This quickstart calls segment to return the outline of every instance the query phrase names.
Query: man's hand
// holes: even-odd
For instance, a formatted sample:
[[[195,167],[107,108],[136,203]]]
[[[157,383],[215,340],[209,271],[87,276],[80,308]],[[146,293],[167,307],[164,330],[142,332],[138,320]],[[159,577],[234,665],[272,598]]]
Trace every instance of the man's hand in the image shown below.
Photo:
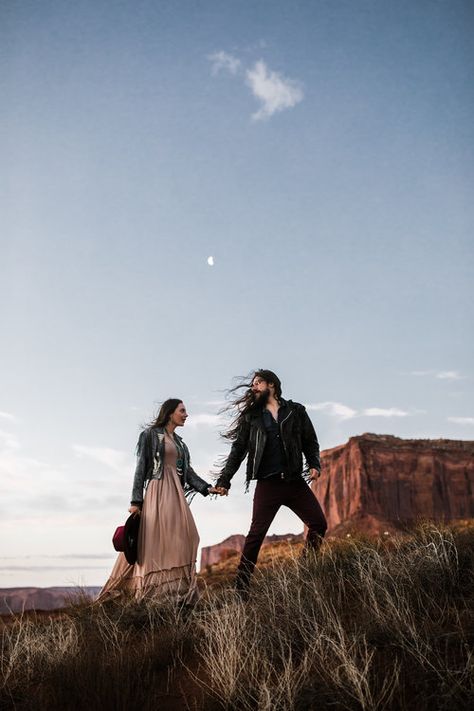
[[[210,494],[217,494],[221,496],[225,495],[226,497],[228,494],[228,490],[222,487],[210,487],[208,491],[209,491]]]
[[[310,469],[309,470],[309,482],[317,480],[320,475],[320,473],[316,468],[312,468]]]
[[[131,514],[140,515],[141,513],[141,509],[140,507],[132,504],[128,510]]]

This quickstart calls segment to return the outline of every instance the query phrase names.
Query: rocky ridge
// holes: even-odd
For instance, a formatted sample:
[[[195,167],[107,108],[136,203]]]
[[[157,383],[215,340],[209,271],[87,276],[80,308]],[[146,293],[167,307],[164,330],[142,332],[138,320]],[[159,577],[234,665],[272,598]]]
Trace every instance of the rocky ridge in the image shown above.
[[[321,477],[311,486],[325,512],[328,522],[328,533],[337,534],[352,525],[369,532],[379,532],[384,529],[402,529],[423,518],[446,522],[474,518],[474,442],[443,439],[403,439],[389,435],[365,434],[350,438],[346,444],[323,451]]]

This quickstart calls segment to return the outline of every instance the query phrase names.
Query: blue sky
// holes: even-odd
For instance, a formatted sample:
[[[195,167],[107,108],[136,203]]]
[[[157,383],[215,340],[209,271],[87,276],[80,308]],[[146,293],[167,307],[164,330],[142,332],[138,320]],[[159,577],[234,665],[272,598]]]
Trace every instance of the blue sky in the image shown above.
[[[170,396],[182,396],[191,414],[183,433],[197,469],[204,477],[226,447],[218,438],[217,403],[233,377],[263,366],[278,372],[286,395],[307,404],[324,450],[366,431],[417,437],[474,438],[472,350],[473,7],[471,2],[316,1],[312,2],[4,2],[0,10],[2,197],[1,261],[0,476],[2,541],[9,540],[0,561],[0,585],[102,584],[113,562],[110,537],[127,512],[134,464],[133,450],[141,424],[151,417],[158,401]],[[238,474],[229,500],[193,502],[193,509],[204,546],[247,529],[252,505]],[[292,514],[280,512],[271,532],[300,531],[299,522]]]

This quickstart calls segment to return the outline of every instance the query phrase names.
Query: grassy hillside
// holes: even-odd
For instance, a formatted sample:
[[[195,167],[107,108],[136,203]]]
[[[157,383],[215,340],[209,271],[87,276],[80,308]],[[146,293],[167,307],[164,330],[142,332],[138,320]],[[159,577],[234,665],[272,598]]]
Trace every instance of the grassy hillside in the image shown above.
[[[55,618],[16,617],[4,626],[0,662],[3,681],[0,699],[1,708],[62,710],[189,709],[287,710],[382,709],[427,711],[465,709],[474,702],[474,527],[444,528],[425,524],[408,536],[383,539],[353,538],[326,541],[318,558],[300,560],[301,544],[279,544],[265,550],[249,603],[240,603],[229,583],[237,559],[230,558],[202,575],[203,597],[193,610],[179,609],[169,602],[138,604],[130,600],[99,606],[83,601]]]

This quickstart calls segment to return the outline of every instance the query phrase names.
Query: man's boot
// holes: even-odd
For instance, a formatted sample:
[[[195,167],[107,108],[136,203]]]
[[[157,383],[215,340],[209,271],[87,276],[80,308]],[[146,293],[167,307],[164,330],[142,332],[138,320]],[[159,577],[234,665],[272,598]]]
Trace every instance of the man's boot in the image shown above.
[[[307,563],[311,561],[315,561],[319,557],[319,553],[323,540],[322,536],[313,534],[311,538],[308,536],[305,541],[303,549],[301,553],[301,561]]]

